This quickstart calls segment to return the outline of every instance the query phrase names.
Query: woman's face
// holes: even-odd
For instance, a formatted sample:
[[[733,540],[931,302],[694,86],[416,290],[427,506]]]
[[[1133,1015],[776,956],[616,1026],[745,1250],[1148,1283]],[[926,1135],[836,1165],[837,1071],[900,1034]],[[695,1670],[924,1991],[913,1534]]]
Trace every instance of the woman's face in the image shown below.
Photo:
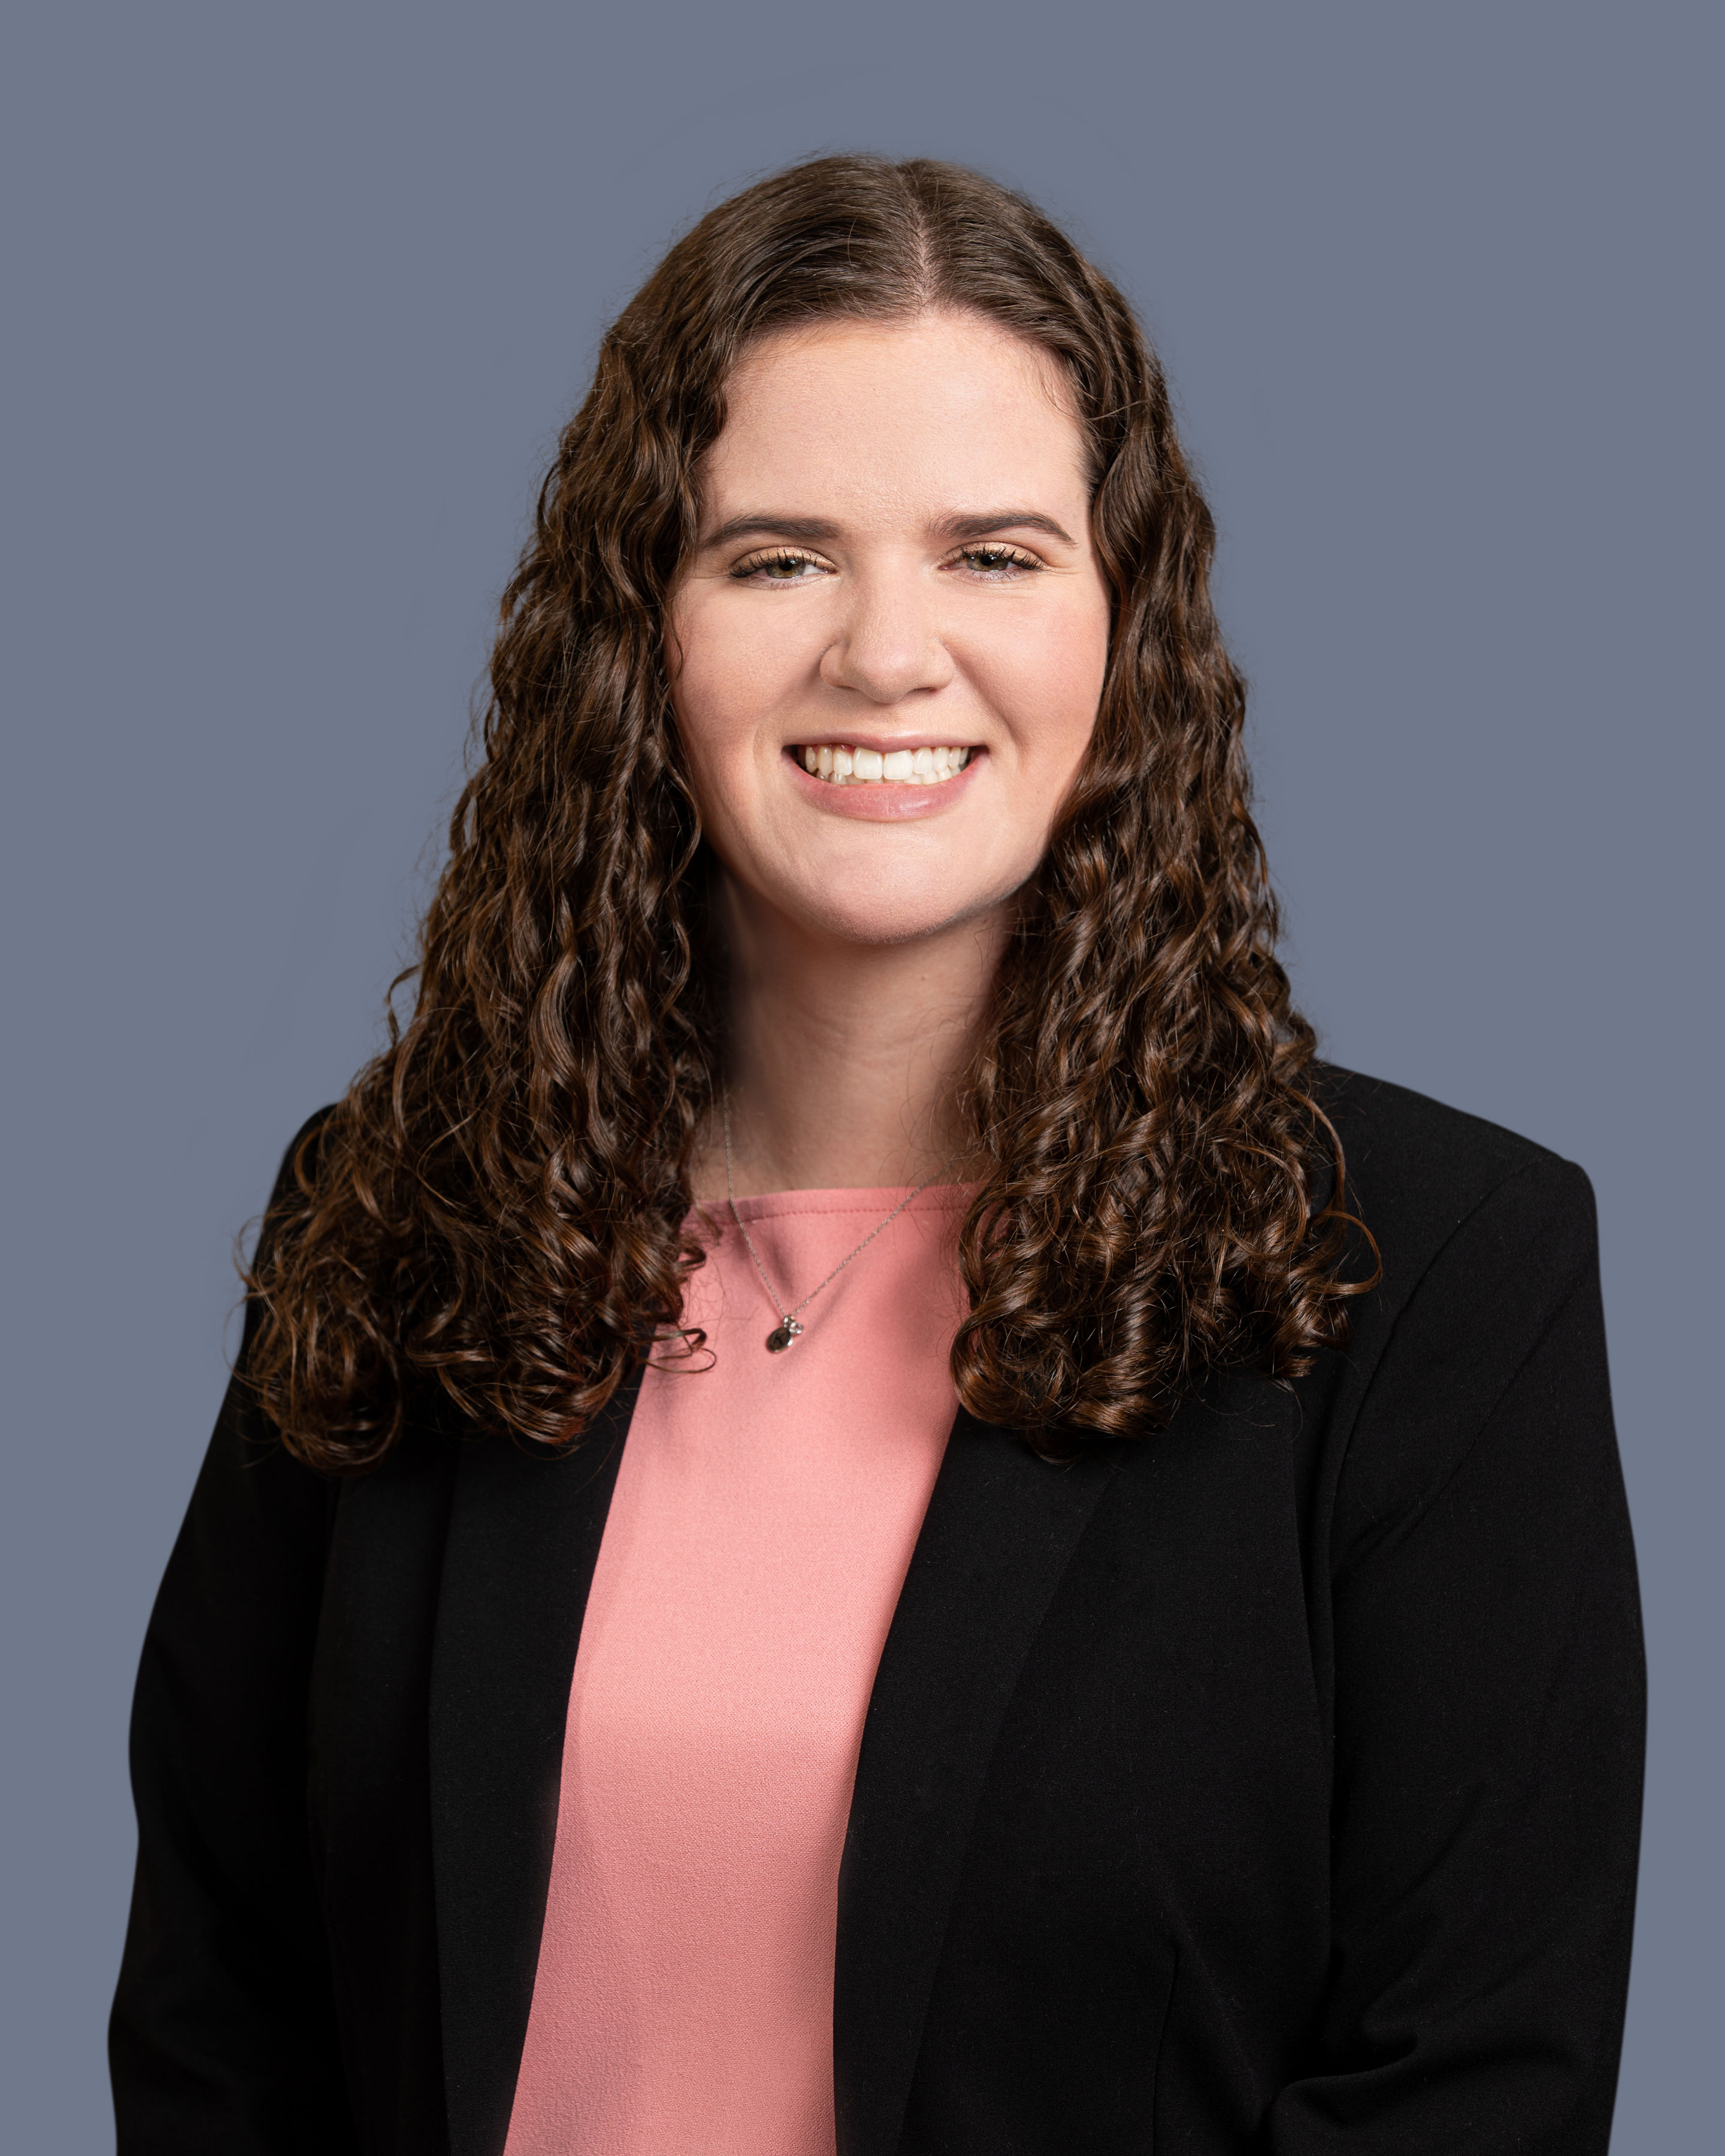
[[[1091,546],[1084,440],[1055,362],[982,317],[938,311],[902,324],[836,323],[774,336],[750,351],[727,385],[727,422],[704,464],[701,542],[673,597],[674,709],[707,836],[737,886],[809,932],[853,942],[894,942],[927,935],[997,909],[1033,874],[1093,729],[1106,659],[1110,598]]]

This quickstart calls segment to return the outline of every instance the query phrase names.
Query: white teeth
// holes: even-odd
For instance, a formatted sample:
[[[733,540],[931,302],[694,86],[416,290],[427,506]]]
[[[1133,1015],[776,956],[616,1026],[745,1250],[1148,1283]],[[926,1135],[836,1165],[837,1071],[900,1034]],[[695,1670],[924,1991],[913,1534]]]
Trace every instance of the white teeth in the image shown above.
[[[973,752],[968,747],[942,745],[883,752],[866,747],[824,744],[804,747],[795,752],[806,771],[833,784],[938,784],[964,769]]]

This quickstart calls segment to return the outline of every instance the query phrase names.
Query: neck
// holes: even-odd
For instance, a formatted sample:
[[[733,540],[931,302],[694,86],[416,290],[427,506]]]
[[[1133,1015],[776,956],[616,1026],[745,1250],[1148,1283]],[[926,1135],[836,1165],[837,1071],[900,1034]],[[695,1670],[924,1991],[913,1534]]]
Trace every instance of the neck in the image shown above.
[[[968,1180],[982,1166],[965,1155],[953,1101],[971,1055],[1009,930],[1005,908],[901,945],[863,945],[809,932],[721,876],[716,898],[729,949],[732,1002],[729,1082],[734,1185],[739,1197],[790,1189],[907,1186],[929,1179]],[[722,1199],[726,1190],[723,1142],[716,1111],[694,1174],[696,1200]]]

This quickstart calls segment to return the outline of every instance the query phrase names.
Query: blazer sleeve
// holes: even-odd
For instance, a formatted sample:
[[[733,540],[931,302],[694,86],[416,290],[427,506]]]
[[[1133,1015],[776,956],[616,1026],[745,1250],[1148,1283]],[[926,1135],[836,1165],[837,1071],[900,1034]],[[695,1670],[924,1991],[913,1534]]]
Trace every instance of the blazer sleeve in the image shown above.
[[[1466,2148],[1472,2156],[1602,2156],[1608,2145],[1630,1960],[1643,1760],[1645,1684],[1635,1561],[1610,1409],[1591,1189],[1579,1169],[1542,1155],[1497,1188],[1451,1235],[1400,1312],[1363,1401],[1337,1491],[1332,1587],[1336,1663],[1332,1980],[1310,2070],[1276,2100],[1268,2141],[1278,2156],[1379,2156]]]
[[[357,2148],[340,2062],[328,1958],[307,1834],[307,1702],[325,1560],[337,1486],[292,1460],[263,1424],[244,1377],[255,1328],[249,1320],[241,1353],[147,1627],[134,1700],[130,1761],[140,1836],[135,1887],[109,2041],[121,2156],[249,2156]],[[275,1196],[290,1173],[291,1148]]]

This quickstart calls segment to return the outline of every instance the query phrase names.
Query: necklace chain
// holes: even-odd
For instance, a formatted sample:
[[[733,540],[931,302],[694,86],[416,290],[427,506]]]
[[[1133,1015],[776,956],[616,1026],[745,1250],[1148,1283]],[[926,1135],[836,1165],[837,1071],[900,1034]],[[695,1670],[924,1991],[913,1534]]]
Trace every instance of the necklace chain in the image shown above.
[[[778,1353],[788,1348],[804,1329],[798,1321],[798,1314],[926,1189],[933,1183],[946,1165],[914,1188],[814,1289],[788,1310],[782,1305],[737,1206],[734,1188],[731,1123],[727,1087],[721,1093],[728,1201],[729,1210],[780,1322],[765,1342],[769,1352]]]

